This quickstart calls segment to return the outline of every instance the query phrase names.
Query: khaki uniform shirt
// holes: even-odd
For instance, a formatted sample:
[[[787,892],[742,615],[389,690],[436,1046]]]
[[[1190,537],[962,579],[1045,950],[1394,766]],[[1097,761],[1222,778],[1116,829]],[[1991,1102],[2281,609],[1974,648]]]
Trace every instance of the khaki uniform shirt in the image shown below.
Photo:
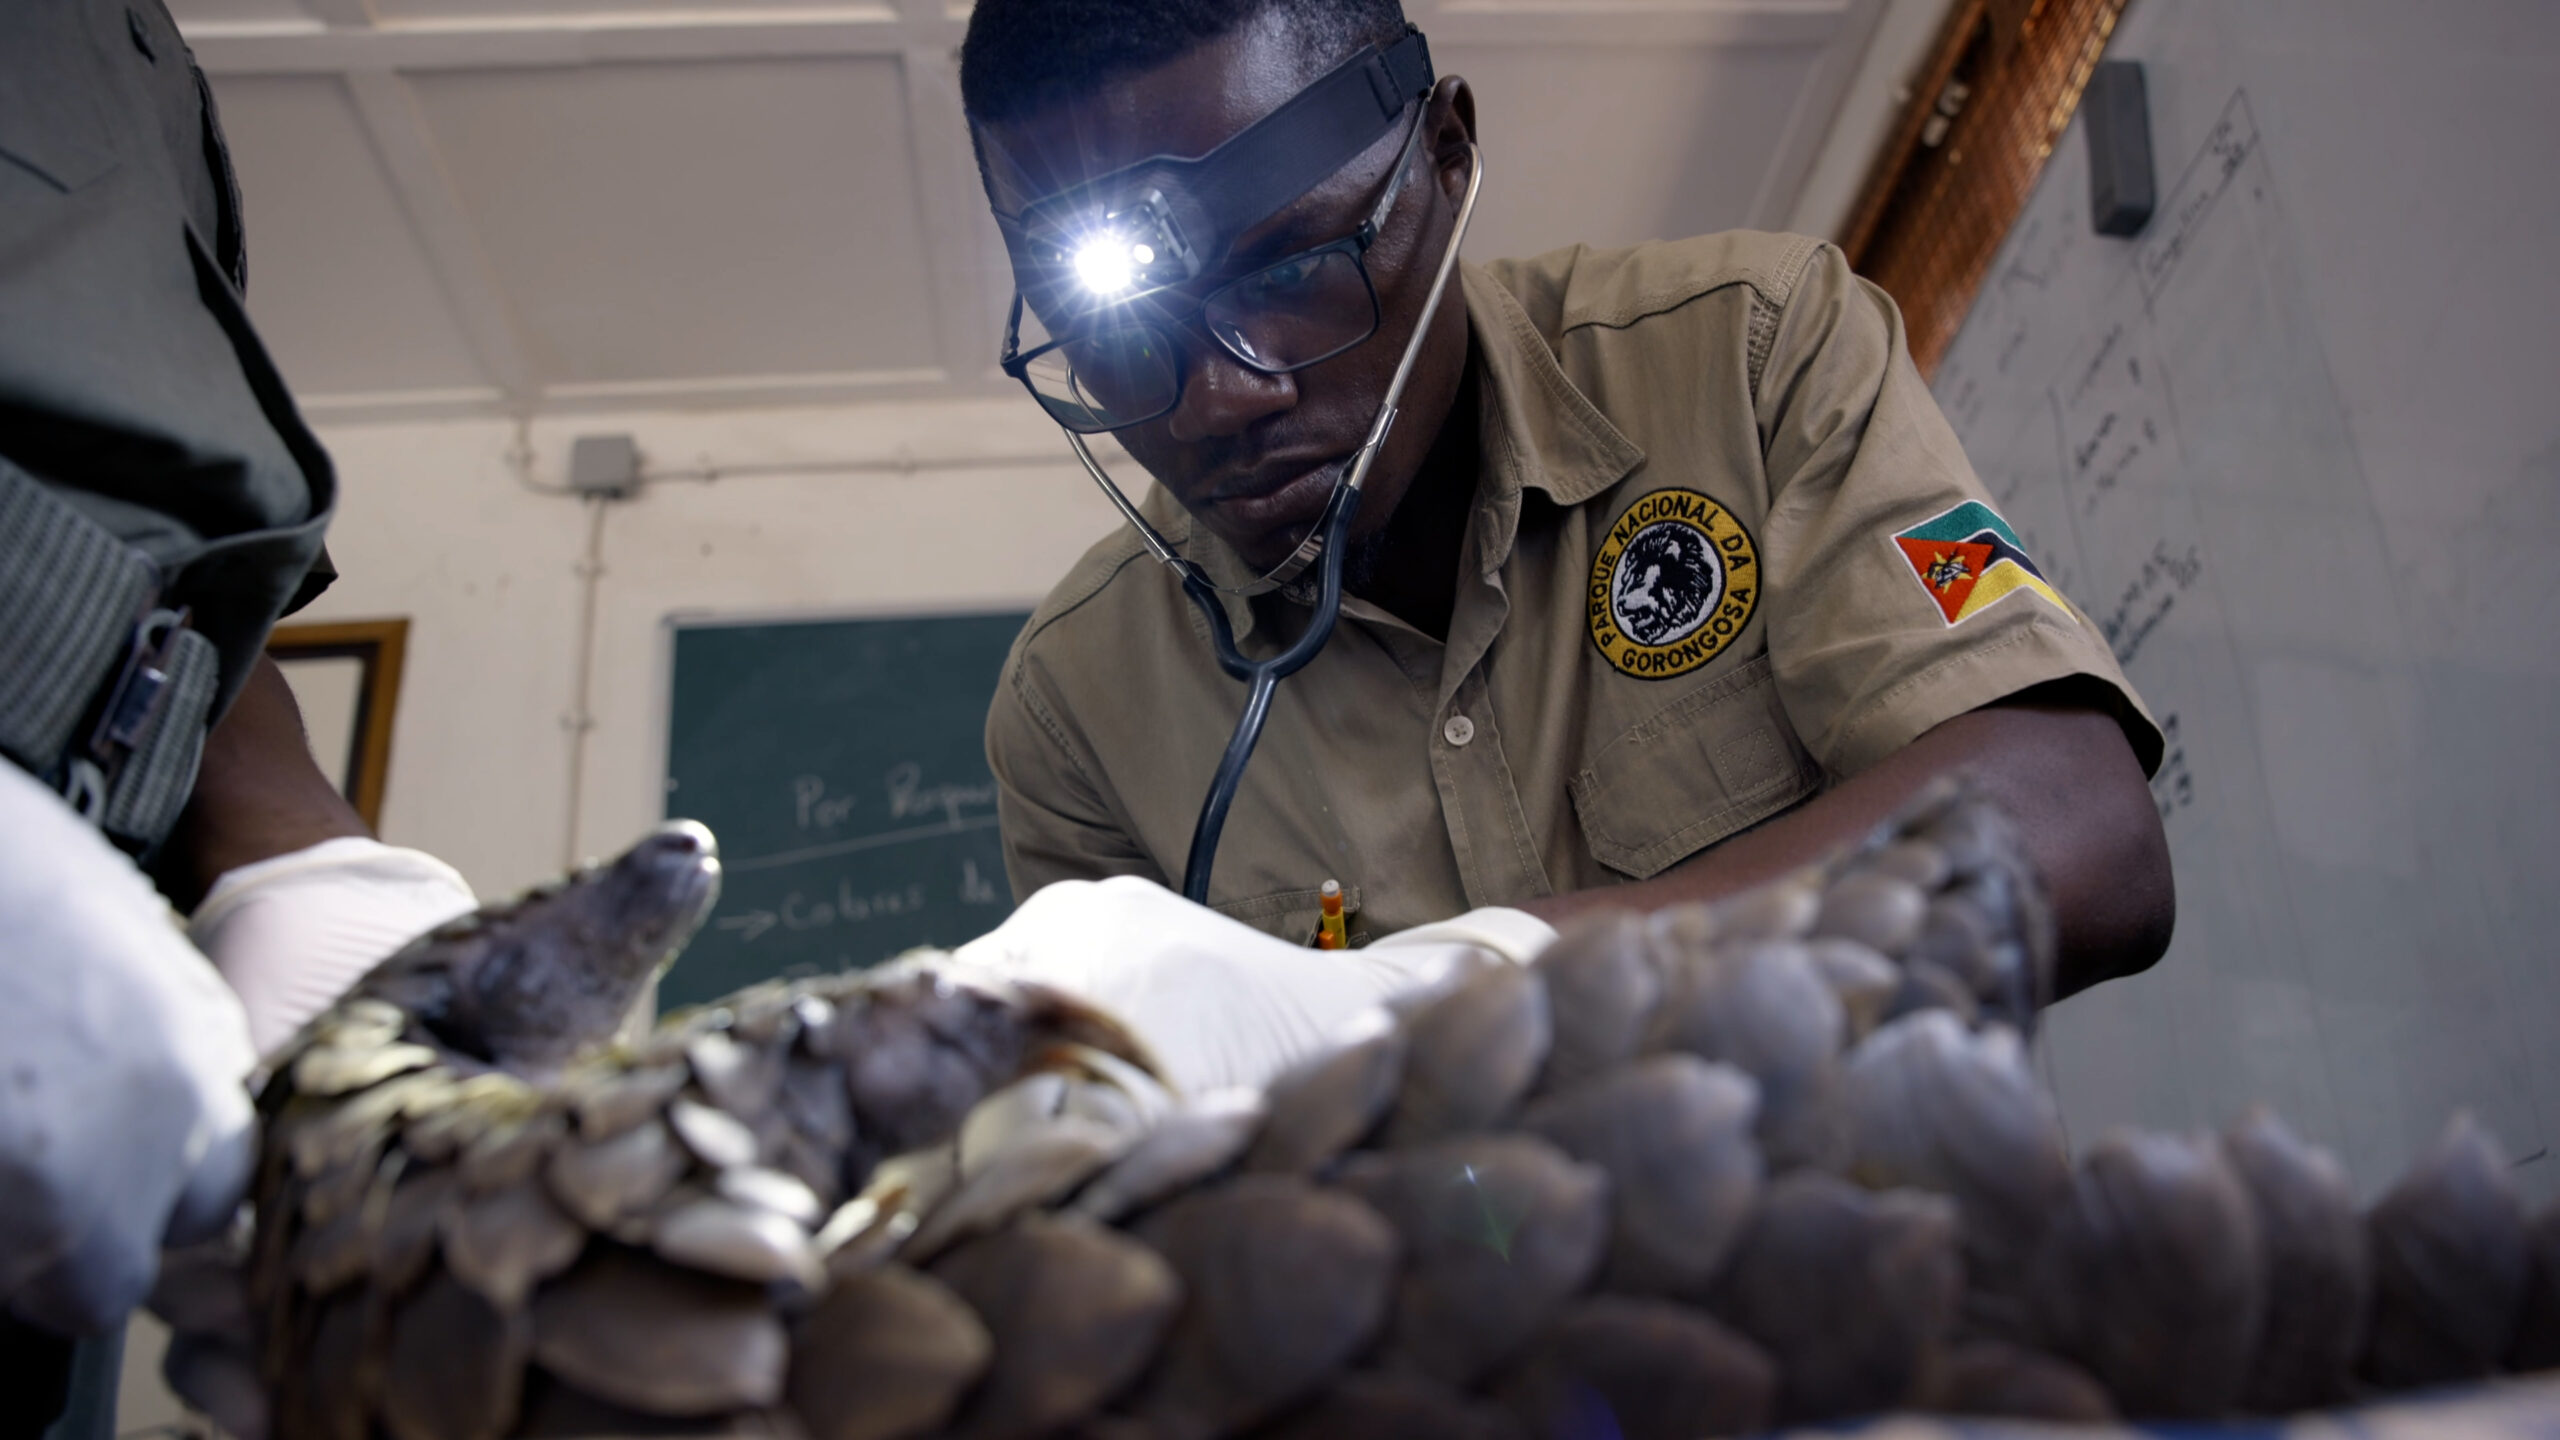
[[[1313,932],[1320,883],[1343,883],[1357,934],[1382,934],[1468,910],[1652,876],[1876,763],[1939,723],[2044,681],[2089,675],[2109,686],[2146,771],[2158,763],[2160,738],[2094,627],[2047,584],[1996,512],[1908,357],[1897,309],[1832,247],[1800,236],[1730,233],[1615,252],[1575,249],[1463,270],[1480,399],[1482,472],[1445,644],[1354,598],[1328,648],[1280,688],[1229,818],[1209,897],[1216,909],[1293,940]],[[1058,879],[1136,873],[1177,887],[1200,804],[1246,692],[1217,668],[1204,624],[1171,575],[1125,530],[1095,546],[1039,607],[1014,647],[987,724],[1009,874],[1018,897]],[[1273,652],[1304,627],[1304,595],[1229,603],[1248,652]],[[1223,584],[1243,582],[1246,567],[1156,489],[1148,515]]]

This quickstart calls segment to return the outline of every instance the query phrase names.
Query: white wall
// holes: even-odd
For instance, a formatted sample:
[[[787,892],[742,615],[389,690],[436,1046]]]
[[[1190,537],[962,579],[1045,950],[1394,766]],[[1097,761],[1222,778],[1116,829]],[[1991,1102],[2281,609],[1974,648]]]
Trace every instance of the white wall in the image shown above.
[[[1857,202],[1877,154],[1900,119],[1910,98],[1912,85],[1953,5],[1953,0],[1889,0],[1834,116],[1785,225],[1788,230],[1837,239]]]
[[[444,856],[489,896],[556,873],[573,840],[579,853],[610,852],[661,815],[667,615],[676,612],[847,614],[1031,604],[1115,520],[1051,428],[1025,400],[1005,399],[792,410],[634,413],[540,421],[529,427],[535,482],[560,484],[574,435],[630,432],[648,469],[909,458],[1056,457],[992,468],[891,473],[826,472],[656,484],[605,514],[584,800],[572,826],[568,794],[587,504],[527,488],[510,458],[517,427],[499,420],[343,426],[322,432],[340,470],[344,496],[329,541],[342,578],[301,619],[410,618],[411,630],[383,816],[384,838]]]

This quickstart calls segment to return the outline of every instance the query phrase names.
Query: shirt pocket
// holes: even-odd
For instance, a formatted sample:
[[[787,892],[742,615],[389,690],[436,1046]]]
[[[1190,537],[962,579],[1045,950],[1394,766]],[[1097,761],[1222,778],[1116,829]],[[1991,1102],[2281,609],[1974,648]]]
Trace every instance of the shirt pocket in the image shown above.
[[[1799,741],[1781,705],[1770,659],[1763,654],[1664,707],[1600,746],[1567,787],[1593,857],[1612,870],[1639,881],[1816,793],[1822,787],[1822,769]]]

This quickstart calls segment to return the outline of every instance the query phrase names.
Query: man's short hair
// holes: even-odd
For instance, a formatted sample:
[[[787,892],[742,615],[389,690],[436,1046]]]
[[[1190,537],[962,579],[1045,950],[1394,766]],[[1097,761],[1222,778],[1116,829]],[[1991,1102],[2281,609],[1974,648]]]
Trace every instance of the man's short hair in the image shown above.
[[[1399,0],[977,0],[961,50],[960,73],[964,109],[974,125],[1001,124],[1091,96],[1112,80],[1157,67],[1272,10],[1285,14],[1305,36],[1340,59],[1369,44],[1393,44],[1406,29]]]

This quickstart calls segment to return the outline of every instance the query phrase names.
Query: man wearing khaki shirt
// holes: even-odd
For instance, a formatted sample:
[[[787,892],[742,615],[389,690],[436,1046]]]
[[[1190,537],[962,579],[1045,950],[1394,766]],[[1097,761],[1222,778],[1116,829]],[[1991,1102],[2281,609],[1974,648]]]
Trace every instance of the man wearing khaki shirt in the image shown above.
[[[1213,875],[1211,907],[1293,941],[1313,932],[1322,881],[1344,884],[1356,941],[1493,905],[1548,918],[1721,895],[1774,876],[1857,836],[1935,775],[1964,768],[2017,817],[2055,895],[2066,991],[2149,965],[2165,947],[2173,911],[2164,841],[2144,780],[2161,740],[2097,633],[2052,587],[1992,505],[1907,357],[1895,307],[1827,245],[1800,237],[1734,233],[1638,248],[1469,265],[1435,314],[1353,527],[1340,631],[1278,695]],[[1351,232],[1383,192],[1395,198],[1363,259],[1381,319],[1366,343],[1287,374],[1242,364],[1199,323],[1179,341],[1179,401],[1114,436],[1158,482],[1143,507],[1162,534],[1227,588],[1269,571],[1305,536],[1385,394],[1461,205],[1474,135],[1472,95],[1451,76],[1418,101],[1410,183],[1396,192],[1397,149],[1381,140],[1279,211],[1235,247],[1244,258],[1296,252]],[[987,724],[1010,874],[1018,896],[1060,879],[1130,874],[1178,883],[1201,797],[1243,698],[1178,584],[1128,531],[1096,545],[1044,601],[1015,646]],[[980,0],[963,55],[963,83],[992,204],[1001,216],[1152,155],[1204,156],[1355,54],[1404,32],[1392,0]],[[1276,652],[1308,624],[1305,583],[1225,608],[1248,656]]]

